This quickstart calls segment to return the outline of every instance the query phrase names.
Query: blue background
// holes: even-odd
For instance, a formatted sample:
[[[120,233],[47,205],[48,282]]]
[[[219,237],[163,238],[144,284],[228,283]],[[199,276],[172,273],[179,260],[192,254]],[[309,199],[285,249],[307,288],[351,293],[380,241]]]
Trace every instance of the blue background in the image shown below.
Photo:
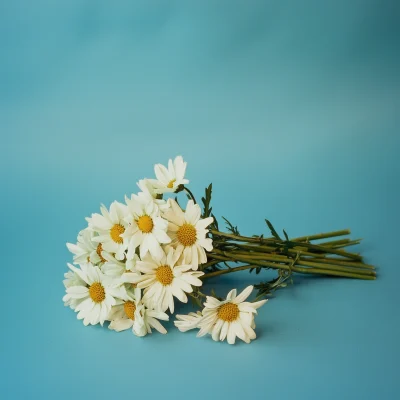
[[[400,322],[398,306],[400,270],[398,252],[399,161],[399,3],[395,1],[116,1],[14,1],[0,1],[1,267],[0,393],[4,399],[33,398],[117,398],[143,396],[168,399],[243,398],[306,399],[393,399],[399,391]],[[188,177],[198,198],[210,180],[215,185],[214,208],[217,216],[226,215],[247,234],[266,232],[265,216],[294,236],[351,227],[354,235],[365,239],[359,249],[379,270],[379,279],[373,282],[296,276],[294,285],[277,293],[259,312],[256,340],[251,345],[215,343],[209,338],[197,339],[194,332],[182,334],[168,324],[169,334],[137,338],[128,332],[117,334],[99,326],[85,328],[70,309],[64,308],[62,278],[71,257],[65,246],[85,224],[84,217],[96,212],[101,202],[107,204],[135,191],[138,178],[153,176],[152,165],[181,153],[188,162]],[[256,277],[245,274],[207,282],[206,291],[213,287],[224,296],[231,287],[243,288]]]

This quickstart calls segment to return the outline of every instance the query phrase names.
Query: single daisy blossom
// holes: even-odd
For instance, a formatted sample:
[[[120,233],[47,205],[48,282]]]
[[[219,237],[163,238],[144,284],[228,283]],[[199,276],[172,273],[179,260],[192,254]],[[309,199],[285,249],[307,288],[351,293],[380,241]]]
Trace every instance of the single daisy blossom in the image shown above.
[[[127,211],[126,206],[115,201],[111,204],[109,212],[103,204],[101,207],[101,215],[96,213],[89,218],[86,218],[89,224],[89,228],[98,233],[98,236],[93,237],[93,241],[101,244],[101,248],[99,250],[100,255],[103,250],[115,254],[116,259],[121,260],[125,259],[125,252],[128,242],[122,236],[126,229],[127,225],[124,219]]]
[[[87,284],[79,277],[79,275],[75,272],[71,270],[64,274],[65,280],[64,278],[63,283],[66,289],[73,286],[83,286]],[[83,300],[79,298],[68,298],[64,303],[65,306],[69,306],[72,310],[75,310],[76,306]]]
[[[118,260],[109,253],[105,252],[102,252],[102,255],[106,262],[101,266],[101,271],[107,276],[114,278],[121,278],[122,275],[127,272],[136,272],[136,262],[140,259],[135,253],[134,258],[125,262]]]
[[[137,284],[137,287],[145,289],[143,299],[144,303],[155,309],[160,309],[164,312],[169,308],[170,312],[174,313],[174,296],[183,303],[187,303],[188,299],[185,293],[192,293],[193,289],[192,286],[202,286],[202,281],[198,278],[205,273],[198,271],[193,271],[190,265],[177,265],[179,255],[171,248],[166,256],[165,252],[162,259],[157,261],[147,257],[142,261],[138,261],[136,265],[137,270],[143,273],[139,277],[133,274],[126,273],[122,278],[124,281]]]
[[[88,228],[86,228],[79,232],[76,244],[68,243],[66,244],[69,251],[74,254],[73,258],[73,262],[77,264],[85,263],[90,262],[95,265],[106,261],[101,257],[102,247],[101,243],[97,243],[92,240],[96,236],[95,232]]]
[[[156,259],[161,259],[164,254],[160,244],[165,244],[171,241],[166,232],[168,227],[168,222],[160,216],[160,211],[158,207],[154,202],[152,198],[146,197],[142,197],[132,194],[131,199],[126,197],[126,201],[128,210],[125,220],[129,225],[123,235],[124,240],[126,240],[128,244],[127,259],[130,260],[134,258],[137,246],[140,251],[140,257],[143,258],[148,252]]]
[[[161,164],[156,164],[154,168],[155,174],[157,179],[150,180],[154,188],[155,192],[160,194],[167,193],[173,193],[179,191],[184,185],[189,183],[189,180],[184,178],[186,170],[187,163],[183,161],[182,156],[177,156],[173,162],[171,158],[168,163],[168,168]]]
[[[204,304],[205,308],[202,310],[203,318],[197,325],[200,329],[197,335],[199,337],[203,336],[209,333],[215,341],[221,340],[222,342],[226,337],[229,344],[234,344],[237,337],[247,343],[256,338],[254,330],[254,314],[258,314],[256,310],[267,302],[267,300],[263,300],[256,302],[244,302],[253,291],[253,286],[247,286],[238,296],[236,289],[231,290],[224,301],[220,301],[214,297],[208,296]]]
[[[167,333],[166,329],[162,326],[158,320],[168,321],[169,319],[168,315],[163,312],[153,310],[146,308],[145,304],[141,301],[141,289],[136,288],[133,293],[131,291],[127,291],[128,295],[127,299],[112,307],[111,311],[108,318],[111,322],[108,328],[118,332],[129,329],[137,336],[144,336],[152,332],[151,328],[155,329],[159,332],[163,334]]]
[[[137,183],[138,187],[142,190],[138,193],[138,197],[143,198],[147,197],[148,198],[152,199],[157,205],[161,211],[165,210],[169,208],[169,203],[163,199],[162,198],[162,194],[160,194],[156,192],[156,188],[150,179],[142,179]]]
[[[73,300],[79,300],[79,304],[76,305],[75,309],[78,313],[76,318],[82,319],[85,326],[89,324],[94,325],[100,323],[102,326],[109,314],[112,306],[116,304],[116,299],[119,298],[121,299],[126,298],[126,291],[124,286],[117,280],[112,280],[104,275],[99,268],[89,263],[81,265],[81,270],[68,263],[69,268],[78,275],[81,281],[74,285],[66,288],[66,295],[62,298],[65,303],[71,302]]]
[[[206,237],[208,231],[207,227],[213,222],[213,218],[209,217],[204,219],[200,219],[201,211],[199,204],[194,204],[193,200],[188,201],[185,213],[180,207],[175,200],[169,199],[171,208],[163,213],[164,217],[169,221],[168,228],[168,234],[171,239],[171,246],[181,255],[183,255],[184,262],[192,265],[193,270],[197,270],[199,265],[207,262],[206,250],[211,252],[213,248],[211,239]]]

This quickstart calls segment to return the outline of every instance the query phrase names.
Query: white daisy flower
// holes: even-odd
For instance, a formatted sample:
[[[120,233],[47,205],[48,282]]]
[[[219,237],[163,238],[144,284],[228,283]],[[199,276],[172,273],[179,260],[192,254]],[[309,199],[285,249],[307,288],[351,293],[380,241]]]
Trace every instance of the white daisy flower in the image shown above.
[[[126,291],[124,286],[119,282],[106,277],[99,268],[89,263],[81,265],[81,270],[68,263],[69,268],[82,280],[75,285],[66,288],[66,295],[62,298],[65,303],[71,302],[71,300],[79,300],[79,304],[76,305],[75,309],[78,313],[76,318],[82,319],[85,326],[89,324],[94,325],[100,323],[102,326],[109,314],[112,306],[116,304],[116,298],[122,299],[126,298]]]
[[[157,204],[158,208],[162,211],[167,209],[170,207],[168,202],[163,199],[162,198],[162,194],[157,193],[156,189],[157,187],[151,182],[156,182],[156,181],[148,179],[141,179],[137,184],[139,188],[140,188],[142,192],[139,192],[138,195],[141,199],[146,197],[151,199]]]
[[[115,254],[115,257],[119,260],[123,260],[125,257],[125,252],[128,242],[122,236],[126,229],[127,225],[124,219],[127,211],[126,206],[114,200],[110,207],[110,212],[103,204],[101,207],[101,215],[96,213],[92,214],[91,218],[86,218],[89,224],[89,228],[98,233],[98,236],[94,236],[92,240],[97,243],[101,243],[100,255],[103,250]]]
[[[128,298],[120,304],[113,306],[108,318],[111,322],[109,326],[109,329],[119,332],[124,330],[131,329],[134,334],[138,336],[144,336],[152,332],[151,328],[155,329],[159,332],[163,334],[167,333],[166,329],[162,326],[158,320],[168,321],[169,319],[168,315],[163,312],[153,310],[146,308],[145,304],[141,301],[141,289],[135,289],[133,294],[128,291]]]
[[[209,333],[215,341],[221,340],[222,342],[226,337],[229,344],[234,344],[237,337],[247,343],[256,338],[254,330],[254,314],[258,314],[256,310],[267,302],[267,300],[263,300],[256,302],[244,302],[253,291],[253,286],[249,286],[238,295],[236,289],[231,290],[228,294],[226,300],[222,301],[210,296],[206,297],[205,307],[202,311],[203,316],[201,320],[197,325],[200,329],[197,335],[199,337],[203,336]]]
[[[193,290],[192,286],[202,286],[202,281],[198,278],[205,273],[191,270],[191,265],[176,265],[179,255],[171,248],[166,256],[165,253],[160,261],[156,261],[147,256],[143,261],[138,261],[136,265],[137,270],[143,273],[140,277],[127,273],[121,278],[128,282],[136,283],[138,288],[145,288],[143,299],[144,303],[155,309],[161,309],[164,313],[169,307],[170,313],[174,312],[174,296],[183,303],[187,303],[188,299],[185,293],[191,293]]]
[[[202,314],[199,310],[197,313],[191,312],[189,314],[185,315],[176,315],[177,320],[174,321],[174,325],[182,332],[185,332],[189,330],[197,328],[200,321],[201,321],[202,317]]]
[[[168,234],[171,239],[171,246],[176,249],[178,253],[183,255],[184,262],[192,265],[193,269],[197,270],[199,265],[207,262],[206,250],[211,252],[213,248],[211,239],[206,237],[208,231],[207,227],[213,222],[213,218],[209,217],[204,219],[200,219],[201,213],[200,205],[194,204],[193,200],[189,200],[186,209],[184,213],[175,200],[169,199],[171,208],[162,215],[169,221],[168,228]]]
[[[184,185],[189,183],[189,180],[184,178],[185,174],[186,168],[187,163],[183,161],[182,156],[177,156],[173,162],[171,158],[168,163],[168,170],[164,165],[160,164],[156,164],[154,168],[155,173],[157,180],[150,180],[154,188],[155,192],[160,194],[167,193],[173,193],[180,190]]]
[[[114,278],[121,278],[122,275],[127,272],[132,272],[136,271],[136,263],[140,258],[135,254],[133,260],[119,261],[109,253],[105,252],[102,252],[102,257],[105,259],[105,263],[101,267],[101,271],[107,276]]]
[[[63,281],[65,288],[68,288],[74,286],[79,286],[86,285],[86,283],[73,271],[69,271],[64,274],[65,279]],[[69,306],[71,309],[75,310],[76,307],[82,300],[83,299],[69,298],[64,303],[65,306]]]
[[[73,259],[73,263],[79,264],[89,262],[96,265],[106,261],[102,258],[101,253],[103,249],[101,243],[97,243],[92,240],[96,234],[95,232],[88,228],[86,228],[79,232],[76,244],[68,243],[66,244],[69,251],[74,254]]]
[[[166,232],[168,227],[168,222],[160,216],[160,212],[158,206],[154,203],[153,199],[132,194],[131,199],[126,197],[128,212],[124,220],[130,225],[123,234],[123,238],[127,241],[128,245],[127,259],[130,260],[134,258],[136,248],[139,247],[140,253],[142,259],[148,252],[156,259],[162,258],[163,252],[160,244],[165,244],[171,241]]]

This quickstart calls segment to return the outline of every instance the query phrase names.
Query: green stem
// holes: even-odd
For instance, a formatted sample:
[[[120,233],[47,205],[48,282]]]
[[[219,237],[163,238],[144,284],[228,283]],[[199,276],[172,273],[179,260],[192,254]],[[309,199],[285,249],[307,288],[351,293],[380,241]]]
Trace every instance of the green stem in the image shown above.
[[[192,192],[185,186],[184,189],[189,195],[192,200],[193,200],[195,204],[197,204],[196,200]]]
[[[341,263],[334,260],[329,260],[326,264],[325,259],[310,259],[299,257],[296,264],[302,265],[306,265],[320,267],[331,267],[326,265],[327,264],[335,265],[345,272],[353,270],[355,271],[357,270],[361,271],[374,269],[372,266],[359,262],[348,263],[347,265]],[[266,253],[250,253],[231,251],[233,252],[226,252],[215,249],[214,248],[213,252],[234,259],[238,257],[246,257],[246,259],[262,260],[273,261],[283,263],[289,263],[289,264],[293,261],[292,259],[282,255],[274,255]]]
[[[328,267],[324,268],[308,267],[308,268],[296,266],[294,265],[280,264],[264,261],[259,260],[255,260],[250,257],[235,257],[235,260],[225,256],[226,257],[215,254],[210,256],[214,258],[227,262],[232,261],[240,262],[252,264],[266,268],[281,269],[296,272],[310,274],[317,274],[338,276],[354,278],[361,279],[376,279],[375,275],[364,274],[364,271],[352,272],[347,270],[347,269],[343,271],[333,270]],[[239,267],[235,267],[237,268],[232,268],[226,271],[235,272]],[[221,272],[220,270],[215,272]]]
[[[313,274],[328,275],[342,277],[357,279],[368,280],[375,280],[376,278],[375,276],[361,275],[353,273],[342,273],[344,272],[339,273],[336,271],[313,270],[311,267],[310,269],[304,268],[293,268],[292,266],[291,270],[295,272],[300,272],[306,274]],[[211,272],[206,274],[201,277],[202,280],[234,272],[237,272],[257,267],[257,266],[249,264],[250,265],[246,265],[229,269]],[[286,269],[285,267],[281,269]]]
[[[201,277],[199,278],[203,280],[206,279],[211,278],[216,276],[223,275],[228,273],[241,271],[246,270],[251,268],[255,268],[258,266],[254,265],[247,265],[243,266],[237,267],[230,269],[226,269],[207,273]]]
[[[317,252],[327,253],[339,255],[348,258],[361,261],[363,259],[359,254],[351,253],[342,250],[338,250],[330,247],[326,248],[321,245],[307,243],[290,240],[289,243],[300,249],[313,250]],[[239,235],[230,234],[214,230],[210,230],[211,233],[216,236],[224,237],[233,239],[235,241],[248,242],[246,243],[271,244],[277,247],[281,247],[285,245],[286,241],[275,239],[268,239],[251,237],[247,237]]]
[[[316,240],[326,238],[341,236],[347,235],[351,233],[350,229],[347,229],[343,230],[329,232],[312,235],[299,237],[293,239],[294,241],[299,242],[305,241],[307,242],[311,240]]]

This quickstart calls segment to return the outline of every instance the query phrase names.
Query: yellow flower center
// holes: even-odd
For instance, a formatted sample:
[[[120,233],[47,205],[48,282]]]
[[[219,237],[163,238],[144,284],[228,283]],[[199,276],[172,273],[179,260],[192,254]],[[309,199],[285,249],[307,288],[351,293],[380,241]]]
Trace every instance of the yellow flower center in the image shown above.
[[[170,189],[173,188],[173,186],[176,181],[176,179],[171,180],[168,184],[167,187],[168,188]]]
[[[191,246],[195,243],[197,238],[196,235],[196,229],[193,225],[186,223],[185,223],[178,229],[177,233],[177,237],[180,243],[185,246]]]
[[[129,319],[134,320],[135,318],[136,305],[132,301],[128,301],[124,303],[124,310],[126,315]]]
[[[120,224],[116,224],[111,228],[110,233],[110,235],[113,241],[119,244],[123,243],[123,238],[122,238],[119,236],[125,232],[125,228],[121,225]]]
[[[217,315],[218,315],[218,318],[224,320],[222,321],[230,322],[234,321],[238,318],[239,314],[239,309],[237,305],[232,303],[226,303],[219,307]]]
[[[96,251],[96,252],[100,258],[102,262],[106,262],[106,259],[103,258],[102,254],[101,254],[103,250],[102,245],[100,242],[97,246]]]
[[[173,280],[173,273],[171,268],[167,265],[163,265],[163,266],[158,267],[156,271],[156,278],[162,285],[166,286],[171,284]]]
[[[137,220],[137,224],[140,230],[144,233],[149,233],[153,230],[154,224],[152,218],[147,215],[143,215]]]
[[[89,294],[92,300],[96,303],[101,303],[105,298],[105,291],[103,286],[98,282],[94,282],[89,288]]]

